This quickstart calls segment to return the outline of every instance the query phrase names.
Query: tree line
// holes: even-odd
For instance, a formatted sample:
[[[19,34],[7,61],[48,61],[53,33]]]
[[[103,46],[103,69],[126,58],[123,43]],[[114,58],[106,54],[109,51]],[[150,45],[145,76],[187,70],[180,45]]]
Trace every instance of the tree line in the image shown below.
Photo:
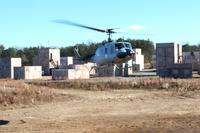
[[[46,47],[26,47],[21,49],[12,47],[8,48],[5,48],[4,45],[0,45],[0,57],[2,58],[18,57],[22,58],[22,64],[25,65],[32,65],[33,63],[33,59],[38,53],[39,49],[44,48]],[[87,44],[83,43],[77,44],[73,46],[61,47],[60,50],[61,57],[72,56],[74,55],[73,51],[74,47],[78,47],[80,55],[83,56],[84,56],[95,53],[96,49],[104,43],[107,41],[102,41],[104,42],[95,43],[91,43]],[[151,61],[152,57],[152,56],[155,52],[155,50],[153,42],[149,40],[142,40],[128,39],[124,39],[121,38],[117,39],[118,42],[123,41],[130,42],[133,48],[141,48],[142,50],[142,54],[144,55],[146,63]],[[192,45],[187,44],[183,45],[183,51],[200,51],[200,45]]]
[[[196,45],[184,44],[182,48],[183,51],[186,52],[196,51],[200,51],[200,44]]]

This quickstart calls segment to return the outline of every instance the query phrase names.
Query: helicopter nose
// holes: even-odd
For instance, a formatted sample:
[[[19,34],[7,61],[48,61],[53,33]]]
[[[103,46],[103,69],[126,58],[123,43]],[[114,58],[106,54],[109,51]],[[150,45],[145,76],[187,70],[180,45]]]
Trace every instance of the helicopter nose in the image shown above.
[[[126,49],[125,51],[122,51],[117,54],[117,57],[120,58],[124,58],[128,56],[133,56],[134,55],[134,51],[130,49]]]
[[[126,52],[121,52],[117,54],[117,57],[120,58],[124,58],[128,55],[127,54]]]
[[[130,49],[126,49],[126,51],[127,55],[132,56],[133,56],[134,52],[134,51]]]

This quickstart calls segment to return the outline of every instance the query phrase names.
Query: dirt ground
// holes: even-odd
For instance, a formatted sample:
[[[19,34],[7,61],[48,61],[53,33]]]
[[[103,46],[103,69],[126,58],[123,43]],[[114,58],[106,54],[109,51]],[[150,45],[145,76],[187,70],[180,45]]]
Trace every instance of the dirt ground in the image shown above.
[[[172,91],[160,90],[115,90],[99,91],[77,90],[58,90],[56,91],[64,96],[70,95],[70,98],[65,99],[46,104],[37,105],[33,105],[29,107],[23,107],[4,110],[0,110],[0,132],[18,132],[22,133],[33,132],[51,133],[55,132],[78,133],[175,133],[173,132],[182,133],[200,133],[200,96],[195,94],[190,97],[175,96]]]

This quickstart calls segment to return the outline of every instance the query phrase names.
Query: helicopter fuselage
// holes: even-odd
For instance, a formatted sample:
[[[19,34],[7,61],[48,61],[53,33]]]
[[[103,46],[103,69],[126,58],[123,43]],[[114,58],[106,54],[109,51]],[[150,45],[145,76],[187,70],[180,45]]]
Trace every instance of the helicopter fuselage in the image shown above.
[[[126,42],[109,42],[98,48],[97,49],[94,55],[89,59],[90,61],[95,63],[99,65],[110,64],[116,64],[123,63],[133,58],[134,53],[130,43]]]

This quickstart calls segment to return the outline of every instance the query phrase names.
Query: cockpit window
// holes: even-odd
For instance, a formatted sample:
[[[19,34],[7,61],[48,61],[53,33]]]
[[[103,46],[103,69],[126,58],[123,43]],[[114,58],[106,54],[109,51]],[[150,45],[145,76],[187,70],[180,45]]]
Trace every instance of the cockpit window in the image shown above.
[[[115,45],[115,49],[119,49],[124,48],[124,44],[122,43],[116,43]]]
[[[130,43],[125,43],[125,47],[128,48],[132,48]]]

